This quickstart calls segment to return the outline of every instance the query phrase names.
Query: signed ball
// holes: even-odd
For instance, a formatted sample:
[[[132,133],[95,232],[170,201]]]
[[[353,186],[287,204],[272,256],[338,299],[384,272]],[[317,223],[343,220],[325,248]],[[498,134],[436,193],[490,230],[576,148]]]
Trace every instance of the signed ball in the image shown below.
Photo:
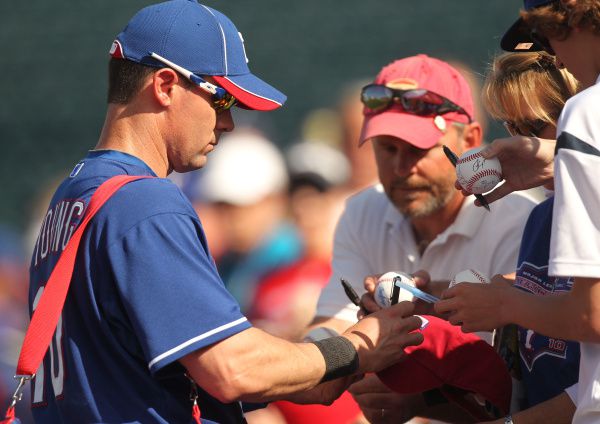
[[[476,270],[472,269],[468,269],[460,272],[455,275],[449,284],[449,288],[459,283],[465,282],[472,283],[490,283],[490,280],[482,273]]]
[[[394,286],[394,277],[400,277],[404,283],[414,286],[416,286],[411,276],[405,273],[399,272],[388,272],[379,277],[375,291],[374,296],[376,302],[380,307],[385,308],[391,306],[392,297]],[[411,293],[404,289],[400,289],[398,302],[405,301],[411,301],[415,298]]]
[[[491,191],[502,179],[502,170],[498,158],[486,159],[481,156],[480,152],[485,147],[478,147],[465,152],[458,160],[456,166],[457,179],[464,190],[470,193],[479,194],[485,193]]]

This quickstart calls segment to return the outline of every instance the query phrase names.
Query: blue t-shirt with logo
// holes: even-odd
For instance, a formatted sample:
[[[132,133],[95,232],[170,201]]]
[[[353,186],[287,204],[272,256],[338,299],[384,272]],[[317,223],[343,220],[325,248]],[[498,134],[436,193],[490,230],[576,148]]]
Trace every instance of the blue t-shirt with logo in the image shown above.
[[[57,329],[32,387],[32,405],[36,423],[192,423],[191,384],[178,360],[187,354],[231,336],[250,327],[235,301],[223,285],[208,249],[202,226],[192,206],[175,185],[167,179],[151,178],[129,183],[114,194],[91,221],[83,236],[78,252],[71,284]],[[81,219],[95,189],[108,178],[122,174],[155,176],[150,168],[139,159],[117,151],[93,151],[77,165],[56,191],[43,222],[34,250],[30,270],[30,307],[34,308],[53,267]],[[244,423],[240,404],[234,403],[225,405],[198,388],[203,423]]]
[[[519,338],[520,368],[526,394],[525,407],[530,407],[556,396],[578,381],[580,349],[579,343],[545,336],[530,329],[519,327]],[[520,249],[515,285],[519,289],[538,295],[558,294],[570,291],[574,281],[570,278],[548,277],[548,267],[553,204],[554,198],[549,198],[535,207],[532,211],[525,227]]]

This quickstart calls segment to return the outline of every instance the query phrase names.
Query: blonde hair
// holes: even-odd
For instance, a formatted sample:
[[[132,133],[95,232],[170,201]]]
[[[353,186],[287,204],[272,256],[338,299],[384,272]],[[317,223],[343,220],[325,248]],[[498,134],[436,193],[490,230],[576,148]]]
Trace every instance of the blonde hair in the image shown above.
[[[539,119],[554,126],[566,101],[578,91],[578,81],[566,70],[557,68],[553,57],[544,52],[524,52],[522,53],[505,53],[495,58],[487,73],[482,91],[482,99],[484,107],[493,118],[504,121],[521,122],[528,119]]]

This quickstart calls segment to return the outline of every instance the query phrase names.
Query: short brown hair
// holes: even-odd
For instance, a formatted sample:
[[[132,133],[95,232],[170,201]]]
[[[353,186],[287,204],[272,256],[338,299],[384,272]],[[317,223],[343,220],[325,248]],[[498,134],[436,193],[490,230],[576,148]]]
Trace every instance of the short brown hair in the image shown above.
[[[107,97],[108,103],[127,104],[139,93],[146,78],[161,68],[144,65],[128,60],[111,57],[109,64],[109,70],[108,93]],[[187,78],[183,77],[180,80],[184,86],[189,88],[192,84]]]
[[[565,102],[577,92],[579,85],[576,79],[565,69],[557,68],[553,57],[544,52],[521,52],[519,53],[506,53],[499,56],[495,59],[488,70],[482,91],[482,99],[484,106],[490,115],[495,119],[506,121],[519,122],[525,120],[528,115],[555,126]]]
[[[533,9],[529,11],[521,11],[521,16],[530,28],[534,28],[545,37],[554,38],[561,40],[566,38],[572,29],[577,28],[590,30],[595,34],[600,35],[600,0],[557,0],[548,5]]]
[[[134,96],[141,90],[143,83],[149,75],[158,69],[123,59],[111,58],[109,62],[108,99],[108,103],[125,104],[129,103]]]

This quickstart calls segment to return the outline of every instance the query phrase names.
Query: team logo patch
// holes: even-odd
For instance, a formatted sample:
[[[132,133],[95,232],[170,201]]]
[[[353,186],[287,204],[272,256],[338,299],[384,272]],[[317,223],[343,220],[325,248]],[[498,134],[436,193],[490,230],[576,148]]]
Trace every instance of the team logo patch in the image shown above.
[[[419,87],[417,81],[409,78],[401,78],[394,80],[390,81],[385,84],[388,87],[394,89],[403,90],[407,90],[416,89]]]
[[[79,162],[79,163],[75,165],[69,176],[69,178],[74,178],[80,171],[83,167],[85,163],[83,162]]]

